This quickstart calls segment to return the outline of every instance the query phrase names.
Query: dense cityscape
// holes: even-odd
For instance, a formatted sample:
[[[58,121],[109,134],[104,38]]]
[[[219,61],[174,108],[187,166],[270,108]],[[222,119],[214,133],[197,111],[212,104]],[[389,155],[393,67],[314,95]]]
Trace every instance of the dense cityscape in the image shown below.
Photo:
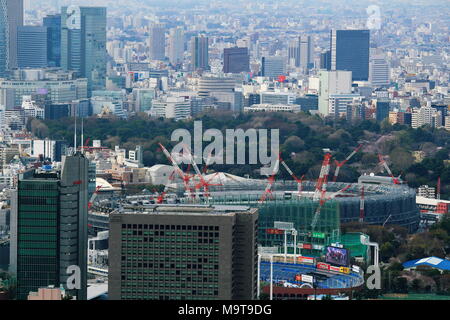
[[[169,0],[121,1],[99,0],[0,0],[0,300],[259,300],[260,313],[270,314],[263,306],[275,300],[450,300],[450,26],[448,1],[365,1]],[[178,314],[205,315],[187,305]],[[235,312],[224,307],[221,315]]]

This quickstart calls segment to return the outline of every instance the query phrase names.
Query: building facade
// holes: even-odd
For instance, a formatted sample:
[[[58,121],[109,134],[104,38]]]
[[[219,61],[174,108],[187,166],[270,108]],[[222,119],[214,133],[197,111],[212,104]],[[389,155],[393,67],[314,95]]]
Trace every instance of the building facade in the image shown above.
[[[81,154],[63,157],[61,170],[52,170],[32,169],[20,175],[17,190],[12,197],[11,212],[11,238],[10,271],[17,275],[17,299],[22,300],[27,299],[29,293],[50,285],[57,287],[63,286],[70,295],[76,296],[77,300],[85,300],[87,296],[87,245],[88,165],[89,161]],[[79,288],[67,290],[67,281],[72,274],[67,269],[72,266],[80,269],[78,282]]]
[[[163,206],[147,211],[143,208],[130,208],[121,213],[110,215],[109,262],[109,298],[113,300],[155,299],[162,300],[217,300],[250,300],[256,298],[257,280],[257,230],[258,210],[245,207],[237,207],[218,210],[208,206],[189,207],[177,206]]]
[[[106,82],[106,60],[107,56],[106,47],[106,8],[102,7],[88,7],[71,6],[62,8],[61,19],[61,67],[67,71],[71,70],[76,72],[79,77],[88,78],[88,90],[89,94],[93,90],[101,90],[105,88]]]

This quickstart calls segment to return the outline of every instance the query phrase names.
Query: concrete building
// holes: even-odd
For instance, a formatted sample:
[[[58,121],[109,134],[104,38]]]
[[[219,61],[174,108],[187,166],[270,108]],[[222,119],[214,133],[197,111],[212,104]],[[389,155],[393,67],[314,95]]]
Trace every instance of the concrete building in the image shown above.
[[[74,100],[87,98],[87,79],[83,78],[77,78],[73,72],[65,72],[55,69],[20,69],[14,71],[10,80],[0,80],[0,105],[4,105],[6,109],[11,110],[21,105],[23,100],[23,96],[29,96],[37,94],[47,95],[51,103],[69,103]]]
[[[179,299],[184,300],[200,299],[205,300],[251,300],[257,297],[257,231],[258,209],[241,206],[218,206],[214,207],[208,206],[162,205],[150,208],[140,207],[125,207],[123,212],[110,214],[109,261],[109,298],[113,300],[132,300],[136,299],[165,300]]]
[[[329,100],[331,95],[346,94],[352,94],[352,71],[335,71],[319,70],[319,111],[322,115],[327,116],[330,114],[329,105]]]
[[[178,65],[183,63],[184,57],[185,48],[184,31],[182,27],[178,27],[170,30],[169,36],[168,47],[168,54],[169,60],[172,65]]]
[[[300,112],[300,106],[295,104],[254,104],[250,107],[244,107],[244,112]]]
[[[158,23],[151,26],[149,34],[150,38],[149,45],[150,53],[149,57],[153,60],[164,60],[165,58],[165,28],[163,24]]]
[[[370,57],[370,65],[369,72],[370,82],[373,87],[379,87],[388,86],[390,83],[390,71],[389,66],[384,56],[385,55],[375,55]]]

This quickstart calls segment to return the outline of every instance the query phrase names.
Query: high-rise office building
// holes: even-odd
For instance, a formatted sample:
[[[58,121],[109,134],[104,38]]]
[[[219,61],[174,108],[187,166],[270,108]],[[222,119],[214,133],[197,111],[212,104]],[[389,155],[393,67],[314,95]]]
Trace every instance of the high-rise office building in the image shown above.
[[[33,26],[24,26],[17,29],[17,45],[18,49],[17,56],[17,63],[19,68],[44,68],[48,66],[48,40],[47,27]]]
[[[210,70],[209,59],[209,41],[208,37],[203,36],[196,36],[191,39],[191,62],[192,70]]]
[[[278,56],[273,56],[271,57],[262,57],[261,62],[261,76],[266,77],[275,78],[277,77],[285,74],[285,61],[284,57]]]
[[[7,20],[7,11],[6,0],[0,0],[0,78],[6,76],[8,65],[8,49],[7,47],[9,34]]]
[[[215,208],[207,206],[190,207],[176,206],[163,206],[148,210],[142,207],[125,207],[123,212],[110,214],[109,261],[109,298],[113,300],[155,299],[166,300],[173,299],[190,300],[194,299],[245,300],[255,299],[257,294],[257,228],[258,212],[256,208],[251,209],[247,207]]]
[[[331,43],[330,47],[331,51],[331,70],[334,71],[338,70],[343,71],[352,71],[352,81],[368,81],[369,77],[369,57],[370,35],[370,30],[331,30]]]
[[[371,56],[369,73],[370,77],[370,82],[373,87],[379,87],[388,86],[390,83],[390,73],[389,66],[384,56],[384,55],[379,54]]]
[[[169,60],[172,65],[177,65],[183,62],[184,51],[185,47],[184,34],[183,28],[179,27],[170,30],[169,36],[168,53]]]
[[[82,154],[78,153],[72,156],[63,156],[61,170],[43,169],[32,169],[19,175],[17,191],[12,195],[11,214],[11,248],[10,271],[17,275],[17,299],[26,299],[30,291],[36,291],[40,288],[52,285],[56,287],[63,286],[70,295],[75,296],[77,300],[87,300],[87,217],[88,195],[88,168],[89,162]],[[69,289],[66,284],[72,274],[70,268],[80,269],[78,283],[81,289]]]
[[[331,69],[331,51],[329,50],[326,51],[320,54],[320,69],[322,69],[330,71]]]
[[[224,73],[233,73],[250,72],[249,62],[250,64],[250,59],[248,51],[248,48],[241,48],[235,47],[237,48],[224,48],[224,64],[223,69]]]
[[[4,77],[7,71],[17,67],[17,28],[23,26],[23,0],[0,0],[0,77]]]
[[[288,52],[289,62],[292,66],[304,68],[306,70],[312,68],[314,61],[314,47],[313,42],[311,36],[301,36],[296,39],[291,41],[289,44]]]
[[[150,31],[150,59],[155,60],[164,60],[165,58],[165,28],[163,24],[155,24],[151,26]]]
[[[348,94],[352,93],[352,71],[335,71],[319,70],[319,113],[327,117],[330,113],[330,96],[335,95]]]
[[[61,14],[57,14],[53,15],[49,15],[43,18],[43,25],[47,27],[48,43],[48,47],[47,51],[48,55],[48,65],[51,67],[59,67],[61,64]]]
[[[308,69],[312,68],[314,63],[314,45],[313,40],[311,36],[300,36],[299,39],[300,61],[299,66],[303,68]]]
[[[81,77],[88,79],[88,89],[89,93],[93,90],[101,90],[105,88],[106,82],[106,59],[107,55],[106,48],[106,8],[102,7],[88,7],[71,6],[62,8],[61,23],[61,67],[65,70],[71,70],[76,72]]]

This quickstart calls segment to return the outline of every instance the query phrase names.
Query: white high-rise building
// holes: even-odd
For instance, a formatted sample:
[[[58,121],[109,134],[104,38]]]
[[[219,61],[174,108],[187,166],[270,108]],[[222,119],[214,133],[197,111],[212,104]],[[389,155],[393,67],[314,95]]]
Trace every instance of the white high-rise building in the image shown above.
[[[183,61],[185,43],[184,42],[184,33],[183,28],[179,27],[170,30],[168,48],[168,54],[169,60],[172,65],[176,65],[182,63]]]
[[[335,71],[319,70],[319,111],[322,115],[327,116],[330,114],[330,105],[329,100],[331,95],[347,95],[352,93],[352,71]]]
[[[390,81],[390,71],[388,63],[385,59],[384,55],[378,54],[380,55],[375,55],[371,57],[369,68],[369,75],[372,86],[376,87],[380,87],[389,85]]]

